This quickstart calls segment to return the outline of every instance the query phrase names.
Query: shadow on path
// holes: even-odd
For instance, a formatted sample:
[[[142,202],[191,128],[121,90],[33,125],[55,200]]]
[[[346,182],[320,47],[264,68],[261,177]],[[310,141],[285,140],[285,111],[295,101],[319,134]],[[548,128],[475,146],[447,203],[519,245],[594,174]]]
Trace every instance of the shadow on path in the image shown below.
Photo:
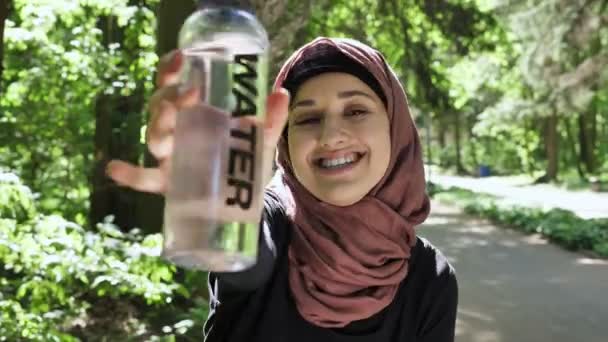
[[[432,214],[418,230],[418,234],[428,239],[444,253],[456,269],[460,292],[457,328],[457,341],[462,342],[564,342],[569,341],[608,342],[608,261],[590,258],[564,250],[548,243],[540,237],[524,235],[519,232],[496,227],[490,223],[461,214],[458,209],[433,202]]]

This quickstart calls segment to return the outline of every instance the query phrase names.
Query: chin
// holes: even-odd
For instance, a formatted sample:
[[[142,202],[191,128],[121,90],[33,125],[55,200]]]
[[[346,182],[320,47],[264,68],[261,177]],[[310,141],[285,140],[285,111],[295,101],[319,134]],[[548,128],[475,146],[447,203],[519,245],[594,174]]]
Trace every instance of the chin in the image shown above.
[[[319,194],[315,196],[321,201],[335,206],[344,207],[352,205],[360,201],[364,197],[355,195],[351,196],[344,196],[343,192],[340,194]]]

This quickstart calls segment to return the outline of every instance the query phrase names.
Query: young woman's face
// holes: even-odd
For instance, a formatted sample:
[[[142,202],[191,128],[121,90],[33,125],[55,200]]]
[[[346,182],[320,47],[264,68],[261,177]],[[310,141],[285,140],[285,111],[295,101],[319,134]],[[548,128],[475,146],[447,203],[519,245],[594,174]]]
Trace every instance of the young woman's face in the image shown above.
[[[321,201],[340,206],[348,206],[360,200],[379,182],[386,172],[390,158],[390,126],[388,116],[383,103],[373,90],[358,78],[349,74],[332,72],[321,74],[308,80],[301,85],[291,105],[288,123],[288,140],[289,154],[295,175],[299,182]]]

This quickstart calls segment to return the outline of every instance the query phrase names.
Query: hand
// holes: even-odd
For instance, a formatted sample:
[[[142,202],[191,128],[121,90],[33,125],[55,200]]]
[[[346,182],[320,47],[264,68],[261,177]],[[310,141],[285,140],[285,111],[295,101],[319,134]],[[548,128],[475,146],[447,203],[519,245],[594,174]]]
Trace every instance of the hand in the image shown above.
[[[151,115],[146,134],[148,148],[160,165],[156,168],[145,168],[118,160],[113,160],[108,163],[106,170],[108,176],[118,184],[138,191],[164,194],[167,189],[172,155],[173,151],[174,131],[178,113],[196,104],[201,97],[200,90],[193,88],[183,92],[179,92],[179,72],[185,57],[178,49],[162,57],[159,66],[156,82],[158,89],[149,100],[149,108]],[[277,143],[287,120],[289,101],[289,93],[284,89],[278,89],[267,97],[267,111],[264,124],[264,161],[266,169],[270,171]]]

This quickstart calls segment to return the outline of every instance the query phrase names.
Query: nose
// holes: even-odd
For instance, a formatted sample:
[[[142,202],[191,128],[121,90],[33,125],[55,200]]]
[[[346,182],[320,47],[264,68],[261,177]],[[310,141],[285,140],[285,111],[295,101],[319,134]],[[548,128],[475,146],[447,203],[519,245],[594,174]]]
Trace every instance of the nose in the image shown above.
[[[345,132],[341,126],[336,120],[327,119],[323,121],[319,141],[320,145],[326,148],[339,148],[347,142],[348,138]]]

